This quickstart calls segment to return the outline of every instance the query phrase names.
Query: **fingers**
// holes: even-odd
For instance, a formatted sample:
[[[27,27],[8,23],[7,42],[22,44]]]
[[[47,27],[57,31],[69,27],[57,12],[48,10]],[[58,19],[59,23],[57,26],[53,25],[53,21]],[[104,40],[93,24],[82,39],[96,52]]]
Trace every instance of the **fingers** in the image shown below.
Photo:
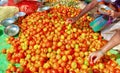
[[[98,57],[96,57],[93,62],[95,63],[101,58]]]
[[[110,16],[114,17],[114,11],[111,11],[110,14]]]
[[[95,63],[101,58],[96,54],[98,53],[91,53],[89,56],[89,61]]]
[[[94,62],[94,58],[96,57],[95,53],[91,53],[89,56],[89,60],[90,62]]]
[[[92,53],[90,55],[90,61],[94,62],[95,64],[99,59],[100,61],[100,59],[103,55],[104,54],[100,51]]]
[[[96,63],[99,59],[99,57],[98,57],[94,54],[92,55],[91,55],[89,60],[94,63]]]
[[[89,58],[90,62],[91,61],[93,54],[94,53],[91,53],[88,58]]]
[[[73,21],[73,20],[69,18],[70,19],[65,20],[69,23],[72,23]]]

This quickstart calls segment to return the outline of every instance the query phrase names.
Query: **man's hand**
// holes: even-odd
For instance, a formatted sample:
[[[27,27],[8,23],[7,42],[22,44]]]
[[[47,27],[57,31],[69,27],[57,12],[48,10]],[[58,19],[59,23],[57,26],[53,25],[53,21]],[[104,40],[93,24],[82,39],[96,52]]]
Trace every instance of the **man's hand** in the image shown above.
[[[73,18],[69,18],[65,21],[68,23],[72,23],[71,24],[75,23],[78,19],[78,17],[71,17]]]
[[[99,51],[94,52],[89,55],[89,61],[95,63],[103,57],[104,54],[101,50]]]

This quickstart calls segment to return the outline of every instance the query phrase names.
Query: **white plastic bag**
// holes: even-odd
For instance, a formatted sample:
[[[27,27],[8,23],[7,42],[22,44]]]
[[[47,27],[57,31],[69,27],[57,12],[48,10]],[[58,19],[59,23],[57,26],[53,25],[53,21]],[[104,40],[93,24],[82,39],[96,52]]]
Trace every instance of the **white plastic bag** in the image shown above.
[[[104,39],[109,41],[116,32],[117,29],[120,29],[120,21],[116,22],[118,23],[114,23],[110,25],[101,31],[101,35],[102,35]],[[113,48],[113,49],[118,50],[120,51],[120,45],[118,45]],[[113,41],[113,43],[114,43],[114,42]]]

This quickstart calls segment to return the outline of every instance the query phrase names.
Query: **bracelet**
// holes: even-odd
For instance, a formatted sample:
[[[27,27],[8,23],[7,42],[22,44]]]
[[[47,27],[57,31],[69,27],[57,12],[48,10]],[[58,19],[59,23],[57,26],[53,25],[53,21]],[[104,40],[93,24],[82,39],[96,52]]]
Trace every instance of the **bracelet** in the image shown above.
[[[104,53],[101,49],[99,52],[104,55]]]

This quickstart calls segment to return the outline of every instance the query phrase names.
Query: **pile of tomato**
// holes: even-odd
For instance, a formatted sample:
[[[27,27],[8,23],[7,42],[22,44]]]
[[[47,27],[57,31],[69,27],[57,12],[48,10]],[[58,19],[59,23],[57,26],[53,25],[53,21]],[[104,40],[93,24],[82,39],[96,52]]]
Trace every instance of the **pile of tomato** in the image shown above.
[[[116,56],[112,54],[109,52],[98,62],[92,66],[89,63],[88,57],[90,53],[98,50],[104,45],[108,42],[102,38],[102,36],[98,33],[93,32],[89,25],[89,23],[94,19],[91,17],[87,15],[89,14],[86,14],[77,21],[76,23],[72,24],[67,23],[66,20],[67,18],[77,16],[81,10],[71,7],[67,7],[62,5],[58,5],[47,11],[33,13],[25,17],[21,18],[17,22],[20,28],[20,32],[18,36],[19,37],[10,37],[6,40],[12,46],[7,50],[2,52],[7,54],[7,60],[11,62],[8,66],[8,70],[7,68],[6,73],[14,73],[12,72],[19,73],[120,73],[120,66],[115,62]],[[14,65],[16,64],[20,64],[20,66],[18,67]]]

